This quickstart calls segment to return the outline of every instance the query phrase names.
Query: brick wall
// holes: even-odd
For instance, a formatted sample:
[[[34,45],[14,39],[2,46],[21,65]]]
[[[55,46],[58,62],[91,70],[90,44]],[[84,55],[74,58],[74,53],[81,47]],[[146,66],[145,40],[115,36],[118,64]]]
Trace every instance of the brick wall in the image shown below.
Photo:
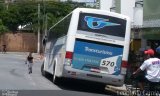
[[[7,47],[7,51],[14,52],[32,52],[30,51],[35,52],[37,51],[37,36],[33,33],[17,33],[15,34],[11,33],[7,33],[5,34],[0,36],[0,48],[2,51],[2,46],[4,43]]]

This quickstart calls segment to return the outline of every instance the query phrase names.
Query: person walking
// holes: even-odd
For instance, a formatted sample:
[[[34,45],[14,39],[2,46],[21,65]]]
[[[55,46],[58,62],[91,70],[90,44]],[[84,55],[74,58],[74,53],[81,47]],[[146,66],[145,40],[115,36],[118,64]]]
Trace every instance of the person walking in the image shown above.
[[[33,58],[32,53],[30,52],[27,58],[27,60],[26,65],[28,62],[28,66],[29,74],[33,73],[32,72],[33,60]]]
[[[144,78],[145,82],[149,84],[149,91],[155,91],[156,89],[156,84],[157,86],[160,82],[160,59],[155,57],[154,56],[155,53],[153,49],[149,49],[145,51],[144,50],[145,60],[139,68],[134,72],[133,73],[134,76],[138,75],[140,72],[145,71],[146,71]],[[139,87],[143,89],[140,90],[144,90],[144,86]]]
[[[2,54],[3,52],[5,55],[6,51],[6,45],[5,44],[1,46],[3,46],[2,50]]]

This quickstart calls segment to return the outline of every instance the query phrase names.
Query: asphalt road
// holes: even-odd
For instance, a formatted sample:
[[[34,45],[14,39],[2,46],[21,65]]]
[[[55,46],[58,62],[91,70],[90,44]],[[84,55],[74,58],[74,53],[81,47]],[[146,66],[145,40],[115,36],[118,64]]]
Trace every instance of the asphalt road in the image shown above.
[[[0,52],[0,96],[36,96],[81,96],[113,96],[117,95],[107,91],[106,91],[102,85],[90,82],[77,80],[71,80],[69,79],[61,80],[61,82],[59,85],[55,85],[51,82],[52,80],[52,76],[49,75],[47,78],[42,76],[40,71],[41,63],[42,65],[42,60],[38,59],[38,55],[34,55],[34,58],[36,58],[33,67],[33,72],[32,74],[28,74],[28,68],[26,64],[25,65],[25,60],[28,53],[13,53],[1,54]]]

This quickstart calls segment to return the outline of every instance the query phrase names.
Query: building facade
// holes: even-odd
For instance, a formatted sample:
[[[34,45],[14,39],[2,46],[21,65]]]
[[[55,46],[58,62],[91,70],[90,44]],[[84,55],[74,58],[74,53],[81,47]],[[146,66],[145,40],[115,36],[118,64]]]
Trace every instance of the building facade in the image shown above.
[[[159,47],[160,43],[160,5],[159,7],[160,1],[158,0],[121,0],[98,0],[99,8],[101,9],[110,11],[115,12],[126,15],[130,17],[132,22],[132,30],[131,41],[132,39],[131,49],[137,52],[140,51],[142,51],[149,48],[153,48],[155,50],[158,45]]]
[[[144,0],[144,8],[143,6],[144,11],[144,15],[143,30],[142,28],[143,35],[142,35],[145,40],[146,40],[145,44],[146,42],[146,46],[153,48],[155,51],[157,47],[160,46],[160,5],[159,7],[160,1],[158,0],[153,0],[155,1],[148,0]]]

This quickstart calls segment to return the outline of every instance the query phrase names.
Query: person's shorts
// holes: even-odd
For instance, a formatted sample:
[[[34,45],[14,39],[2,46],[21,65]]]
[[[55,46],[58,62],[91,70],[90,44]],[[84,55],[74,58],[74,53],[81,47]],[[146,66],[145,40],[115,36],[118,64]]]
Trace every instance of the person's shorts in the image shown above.
[[[141,72],[135,77],[136,81],[141,82],[145,82],[146,81],[145,74],[144,72]]]
[[[149,81],[146,77],[145,79],[145,83],[149,85],[149,90],[151,91],[155,91],[159,90],[158,86],[160,85],[160,82],[153,82]],[[157,88],[158,88],[158,89],[157,90]]]

